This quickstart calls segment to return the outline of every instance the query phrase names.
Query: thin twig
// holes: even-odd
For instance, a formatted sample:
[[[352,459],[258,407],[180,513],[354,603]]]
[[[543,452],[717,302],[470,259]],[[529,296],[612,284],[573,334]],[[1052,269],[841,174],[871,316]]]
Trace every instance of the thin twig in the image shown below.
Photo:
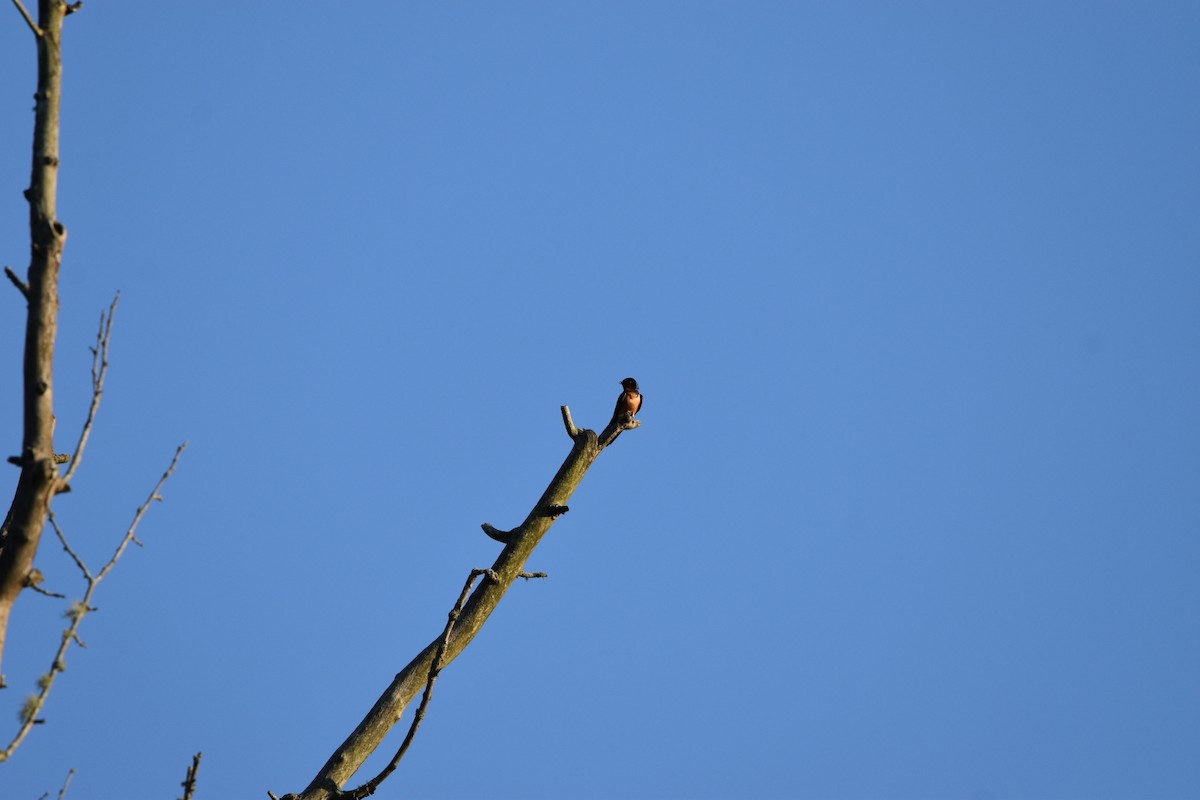
[[[114,318],[120,296],[118,291],[107,312],[101,312],[99,327],[96,338],[96,346],[91,349],[93,360],[91,371],[92,385],[92,397],[88,412],[77,445],[70,459],[70,466],[62,479],[63,484],[68,484],[78,468],[83,456],[100,404],[103,392],[105,379],[109,367],[108,356]]]
[[[64,534],[58,524],[52,509],[48,514],[48,520],[64,549],[77,565],[83,574],[84,580],[90,583],[95,580],[92,574],[86,565],[69,544]]]
[[[65,614],[71,622],[62,635],[49,670],[38,681],[39,692],[28,700],[21,714],[21,725],[10,744],[0,752],[0,762],[7,761],[21,744],[35,725],[42,721],[38,716],[44,708],[56,679],[66,668],[65,658],[71,644],[85,645],[78,632],[83,619],[95,609],[92,599],[99,584],[113,568],[131,541],[136,541],[136,531],[150,505],[157,500],[163,500],[160,491],[175,470],[180,457],[189,443],[185,442],[177,448],[168,468],[160,478],[144,504],[137,509],[134,518],[110,560],[98,573],[93,573],[70,545],[53,512],[48,512],[48,520],[64,548],[81,571],[87,586],[82,599],[74,603]]]
[[[58,800],[64,800],[71,781],[76,771],[74,768],[70,768],[63,785],[60,790],[58,796]]]
[[[379,785],[394,772],[410,746],[423,719],[432,696],[433,688],[443,665],[445,655],[454,627],[475,583],[480,576],[486,575],[492,580],[497,579],[492,569],[473,569],[470,574],[455,605],[449,613],[446,626],[441,637],[437,651],[431,664],[422,698],[406,736],[397,752],[389,763],[377,776],[361,786],[349,792],[344,792],[339,796],[348,800],[359,800],[374,794]]]
[[[192,800],[195,791],[197,775],[203,753],[199,752],[193,757],[192,764],[188,770],[186,776],[185,781],[181,784],[185,790],[181,800]]]
[[[44,577],[40,570],[35,568],[31,573],[26,584],[27,588],[45,596],[60,599],[66,599],[66,595],[44,589],[39,585],[43,582]]]
[[[185,441],[177,449],[168,468],[162,475],[144,504],[138,508],[132,521],[126,533],[109,561],[96,576],[97,583],[103,579],[115,565],[131,541],[136,541],[136,531],[145,514],[153,502],[163,500],[160,490],[176,469],[180,457],[187,447],[189,442]]]
[[[14,4],[18,9],[33,33],[39,38],[43,36],[44,32],[35,22],[20,0],[13,0]]]

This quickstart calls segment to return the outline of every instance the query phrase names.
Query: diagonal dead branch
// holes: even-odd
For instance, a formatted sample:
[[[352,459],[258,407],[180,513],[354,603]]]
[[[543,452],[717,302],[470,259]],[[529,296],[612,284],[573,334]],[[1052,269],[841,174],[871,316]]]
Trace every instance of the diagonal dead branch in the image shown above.
[[[427,683],[431,669],[442,669],[460,655],[478,633],[507,591],[519,577],[541,577],[538,573],[525,573],[524,566],[533,551],[560,516],[547,509],[566,509],[568,501],[603,448],[594,430],[575,428],[567,407],[562,407],[564,424],[573,441],[572,449],[545,491],[522,524],[511,531],[501,531],[488,523],[483,526],[489,536],[502,535],[505,546],[492,567],[493,580],[483,581],[472,591],[448,637],[440,637],[428,645],[399,672],[358,726],[330,757],[302,793],[285,795],[283,800],[333,800],[345,795],[339,790],[361,767],[401,717],[405,709]],[[605,430],[605,441],[611,442],[614,429],[626,430],[639,426],[632,422],[614,419]]]

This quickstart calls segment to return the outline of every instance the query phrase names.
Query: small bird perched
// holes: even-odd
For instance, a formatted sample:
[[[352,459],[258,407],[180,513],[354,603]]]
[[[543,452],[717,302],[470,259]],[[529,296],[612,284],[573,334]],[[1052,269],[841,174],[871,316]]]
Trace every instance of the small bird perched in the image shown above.
[[[614,419],[627,413],[631,417],[637,414],[642,405],[643,398],[636,380],[629,376],[621,381],[623,391],[618,398],[614,414]]]

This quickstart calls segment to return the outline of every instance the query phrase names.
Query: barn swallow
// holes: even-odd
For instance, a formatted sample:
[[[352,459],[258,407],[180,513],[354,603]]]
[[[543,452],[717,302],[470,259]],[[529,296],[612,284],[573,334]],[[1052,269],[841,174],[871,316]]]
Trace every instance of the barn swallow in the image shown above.
[[[621,383],[623,390],[617,401],[614,413],[614,419],[627,413],[631,417],[637,414],[643,404],[643,396],[640,392],[637,382],[633,377],[622,379]]]

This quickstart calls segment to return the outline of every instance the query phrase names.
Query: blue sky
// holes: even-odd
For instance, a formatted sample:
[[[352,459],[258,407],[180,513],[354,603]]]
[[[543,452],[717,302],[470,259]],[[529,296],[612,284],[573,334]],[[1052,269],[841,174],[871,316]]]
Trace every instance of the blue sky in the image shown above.
[[[331,3],[89,3],[67,26],[60,215],[69,228],[57,368],[60,449],[73,442],[87,405],[89,352],[100,310],[122,290],[103,413],[73,492],[55,501],[60,521],[89,560],[102,563],[181,440],[192,444],[132,550],[104,585],[41,726],[0,774],[0,796],[33,800],[77,770],[69,798],[175,797],[192,753],[204,750],[198,799],[300,791],[406,661],[437,634],[469,569],[491,564],[498,550],[477,526],[518,524],[569,451],[557,406],[569,403],[579,424],[602,428],[626,374],[644,386],[644,426],[605,452],[530,563],[550,580],[515,586],[474,644],[442,676],[426,725],[380,797],[659,798],[1161,799],[1194,797],[1200,782],[1200,537],[1200,110],[1200,7],[1190,2],[381,4],[348,12]],[[33,57],[29,33],[11,7],[0,22],[0,261],[24,269]],[[0,714],[11,726],[62,630],[61,605],[27,593],[17,605]],[[0,416],[18,448],[21,303],[0,288]],[[38,559],[52,590],[82,592],[72,563],[51,546]]]

